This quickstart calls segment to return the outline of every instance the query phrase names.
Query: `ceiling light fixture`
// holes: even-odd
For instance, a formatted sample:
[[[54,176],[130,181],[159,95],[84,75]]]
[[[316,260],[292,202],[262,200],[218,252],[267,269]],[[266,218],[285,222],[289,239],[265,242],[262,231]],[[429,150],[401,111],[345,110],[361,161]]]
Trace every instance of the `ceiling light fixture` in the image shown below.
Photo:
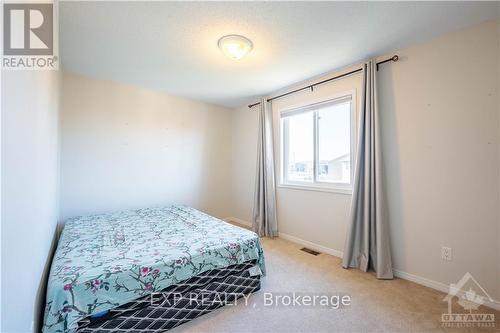
[[[218,46],[221,51],[228,57],[232,59],[238,60],[242,58],[246,55],[252,50],[253,46],[252,42],[247,38],[243,36],[239,35],[227,35],[220,38],[218,42]]]

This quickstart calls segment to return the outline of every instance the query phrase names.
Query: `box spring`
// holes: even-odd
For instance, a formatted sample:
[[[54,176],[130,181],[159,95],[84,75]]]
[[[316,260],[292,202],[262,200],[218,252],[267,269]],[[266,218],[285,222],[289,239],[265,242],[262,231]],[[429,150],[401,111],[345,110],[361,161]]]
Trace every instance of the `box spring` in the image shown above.
[[[106,333],[110,332],[119,333],[143,332],[148,333],[164,332],[230,303],[234,303],[243,296],[260,290],[260,271],[256,265],[256,260],[220,269],[210,270],[180,283],[169,287],[159,293],[142,297],[136,300],[110,310],[103,314],[86,317],[79,321],[77,332],[82,333]]]

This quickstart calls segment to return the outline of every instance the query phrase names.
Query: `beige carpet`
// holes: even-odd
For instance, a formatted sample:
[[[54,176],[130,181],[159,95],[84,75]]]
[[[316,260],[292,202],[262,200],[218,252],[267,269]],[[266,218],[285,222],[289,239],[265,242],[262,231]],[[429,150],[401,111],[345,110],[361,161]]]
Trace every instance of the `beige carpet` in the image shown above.
[[[267,275],[262,281],[262,289],[250,297],[249,303],[256,306],[245,306],[243,302],[235,306],[224,307],[181,326],[172,331],[176,333],[187,332],[344,332],[500,332],[500,312],[482,307],[483,312],[494,313],[497,321],[495,329],[459,328],[441,328],[441,314],[447,310],[446,303],[442,302],[444,294],[402,279],[387,281],[377,280],[373,274],[366,274],[354,269],[346,270],[341,268],[340,259],[329,255],[322,254],[315,256],[300,251],[300,246],[281,239],[263,239],[267,270]],[[294,292],[349,294],[353,300],[351,306],[340,309],[310,308],[274,308],[264,307],[264,292]]]

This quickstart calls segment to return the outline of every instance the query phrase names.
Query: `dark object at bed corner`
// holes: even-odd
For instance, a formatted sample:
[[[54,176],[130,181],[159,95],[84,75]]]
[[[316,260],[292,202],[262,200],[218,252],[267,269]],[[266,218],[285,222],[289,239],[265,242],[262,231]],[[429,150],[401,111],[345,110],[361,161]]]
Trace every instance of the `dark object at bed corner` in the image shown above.
[[[212,311],[227,304],[236,302],[241,296],[250,294],[259,290],[261,285],[260,278],[260,270],[254,274],[253,270],[257,267],[255,260],[223,268],[210,270],[180,283],[169,287],[157,294],[153,298],[149,295],[108,311],[105,315],[85,318],[79,321],[77,332],[82,333],[125,333],[138,332],[151,333],[164,332]]]

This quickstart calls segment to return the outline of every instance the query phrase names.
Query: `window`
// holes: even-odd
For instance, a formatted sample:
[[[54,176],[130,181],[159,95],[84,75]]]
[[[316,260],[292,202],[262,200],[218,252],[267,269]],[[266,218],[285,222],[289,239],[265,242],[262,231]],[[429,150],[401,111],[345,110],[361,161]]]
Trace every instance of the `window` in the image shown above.
[[[352,153],[353,95],[349,94],[332,100],[287,111],[281,113],[281,185],[287,186],[349,191],[351,187],[352,170],[351,157]]]

